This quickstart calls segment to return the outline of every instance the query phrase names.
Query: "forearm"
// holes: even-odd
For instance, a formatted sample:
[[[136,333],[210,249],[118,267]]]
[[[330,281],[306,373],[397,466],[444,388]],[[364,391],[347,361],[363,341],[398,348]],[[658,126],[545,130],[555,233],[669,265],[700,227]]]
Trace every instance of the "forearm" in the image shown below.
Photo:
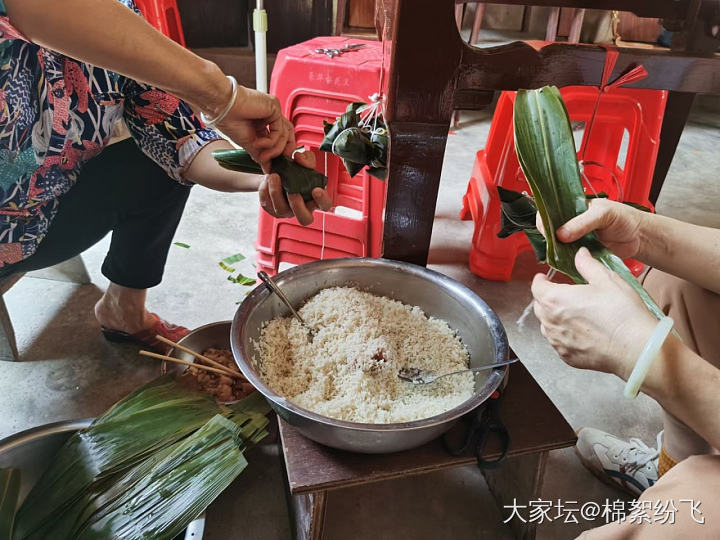
[[[227,192],[238,192],[257,191],[263,176],[232,171],[223,168],[212,158],[212,152],[216,150],[233,148],[231,144],[224,140],[219,140],[208,143],[200,150],[186,169],[183,177],[190,181],[216,191]]]
[[[651,266],[687,280],[709,290],[720,293],[720,230],[689,224],[665,216],[649,215],[644,220],[640,231],[641,241],[638,259]]]
[[[5,0],[6,9],[13,24],[30,40],[40,45],[84,62],[113,71],[168,91],[191,105],[212,115],[222,109],[230,95],[230,84],[216,65],[198,56],[162,35],[144,20],[116,0],[64,0],[60,2],[48,2],[44,0]]]
[[[690,427],[716,448],[720,448],[720,370],[698,356],[685,346],[675,336],[670,336],[663,347],[660,355],[653,363],[641,389],[660,403],[663,407]],[[629,372],[620,375],[626,380]]]

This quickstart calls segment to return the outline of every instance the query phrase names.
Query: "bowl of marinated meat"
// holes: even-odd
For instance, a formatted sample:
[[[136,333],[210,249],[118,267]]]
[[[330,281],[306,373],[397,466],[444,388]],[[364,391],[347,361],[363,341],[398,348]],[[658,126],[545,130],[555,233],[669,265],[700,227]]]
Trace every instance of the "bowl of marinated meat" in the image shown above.
[[[167,355],[175,358],[213,368],[208,370],[192,366],[188,367],[163,361],[161,368],[162,373],[175,373],[186,381],[192,386],[214,396],[219,403],[230,404],[238,401],[254,391],[253,387],[240,373],[230,348],[230,337],[231,321],[223,321],[204,325],[194,330],[178,341],[178,345],[199,353],[211,362],[206,362],[179,348],[173,348]],[[234,375],[217,373],[221,370],[220,365]]]

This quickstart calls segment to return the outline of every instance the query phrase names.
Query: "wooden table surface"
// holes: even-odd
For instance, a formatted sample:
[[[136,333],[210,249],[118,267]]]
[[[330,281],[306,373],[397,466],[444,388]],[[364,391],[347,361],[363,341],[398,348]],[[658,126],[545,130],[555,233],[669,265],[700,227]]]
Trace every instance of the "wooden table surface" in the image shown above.
[[[281,420],[280,433],[290,490],[294,494],[342,488],[413,475],[475,463],[474,455],[456,457],[449,454],[444,448],[440,438],[416,449],[392,454],[374,455],[355,454],[323,446],[304,437],[293,427]],[[559,411],[522,364],[518,363],[511,365],[509,380],[500,404],[500,415],[510,434],[509,456],[519,456],[572,446],[576,440],[574,431]],[[488,444],[484,458],[489,459],[497,457],[500,451],[498,444]]]

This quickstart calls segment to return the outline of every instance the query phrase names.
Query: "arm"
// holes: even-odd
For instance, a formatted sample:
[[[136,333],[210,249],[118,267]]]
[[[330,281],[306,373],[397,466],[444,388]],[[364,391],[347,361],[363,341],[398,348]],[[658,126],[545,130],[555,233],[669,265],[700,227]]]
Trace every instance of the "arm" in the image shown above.
[[[671,335],[664,345],[660,355],[653,363],[641,389],[656,400],[668,411],[688,425],[714,448],[720,448],[720,383],[720,371],[687,348],[679,339]],[[630,371],[626,368],[621,377],[627,378]]]
[[[211,116],[218,113],[227,102],[230,90],[221,70],[213,63],[203,59],[164,36],[143,19],[116,0],[64,0],[60,2],[48,2],[44,0],[5,0],[6,9],[13,24],[32,42],[90,64],[108,69],[145,83],[164,89]]]
[[[184,178],[189,181],[220,192],[240,192],[257,191],[265,176],[231,171],[220,167],[211,155],[214,150],[229,149],[233,148],[231,144],[223,140],[216,140],[205,145],[196,155],[185,171]]]
[[[202,111],[213,119],[227,106],[232,94],[232,86],[217,65],[198,56],[162,35],[143,19],[116,0],[64,0],[60,2],[48,2],[44,0],[4,0],[7,13],[12,22],[30,41],[78,60],[119,73],[133,79],[167,91],[191,105],[195,111]],[[235,105],[218,127],[238,144],[242,146],[260,163],[266,166],[269,160],[283,152],[289,153],[295,146],[294,136],[291,124],[282,115],[277,98],[240,86]]]
[[[591,202],[589,210],[565,224],[556,231],[557,238],[564,242],[571,242],[594,230],[602,243],[619,256],[636,258],[649,265],[692,282],[706,289],[720,293],[720,230],[688,224],[668,217],[647,213],[620,203],[598,199]]]
[[[626,381],[641,351],[657,324],[657,319],[647,310],[639,297],[628,284],[593,258],[583,247],[576,256],[576,267],[587,281],[588,285],[572,285],[552,283],[542,274],[536,275],[531,288],[535,299],[534,311],[541,324],[541,331],[565,362],[574,367],[612,373]],[[688,425],[717,449],[720,444],[720,371],[684,346],[679,339],[671,335],[666,341],[659,356],[653,363],[641,389],[657,400],[661,405]]]
[[[117,0],[65,0],[61,2],[47,2],[43,0],[5,0],[5,7],[12,22],[30,41],[81,61],[120,73],[130,78],[167,91],[212,118],[225,108],[231,98],[231,85],[218,66],[196,55],[159,33],[141,17],[132,12]],[[267,170],[269,160],[283,152],[288,154],[296,147],[292,124],[282,116],[278,99],[240,86],[237,99],[229,114],[217,127],[244,148]],[[303,225],[312,222],[312,211],[318,206],[328,210],[332,200],[325,190],[319,190],[315,203],[306,204],[301,200],[289,205],[282,190],[276,187],[278,180],[259,185],[261,203],[264,209],[277,217],[290,217],[294,214]],[[230,177],[219,171],[220,167],[202,167],[214,171],[210,176],[199,174],[198,182],[224,190],[251,189],[257,179]]]

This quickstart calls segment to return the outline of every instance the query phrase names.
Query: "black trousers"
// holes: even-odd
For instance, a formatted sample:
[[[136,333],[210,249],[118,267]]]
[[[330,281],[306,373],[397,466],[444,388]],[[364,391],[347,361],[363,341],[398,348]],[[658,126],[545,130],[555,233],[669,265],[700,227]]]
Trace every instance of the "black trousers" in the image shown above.
[[[111,245],[102,267],[102,272],[111,282],[125,287],[143,289],[155,286],[161,282],[169,249],[190,192],[190,186],[180,184],[168,176],[166,172],[141,152],[133,140],[129,139],[107,147],[102,153],[85,164],[75,186],[60,199],[58,213],[50,224],[49,231],[33,255],[18,263],[0,268],[0,277],[45,268],[67,260],[83,252],[112,231]]]

